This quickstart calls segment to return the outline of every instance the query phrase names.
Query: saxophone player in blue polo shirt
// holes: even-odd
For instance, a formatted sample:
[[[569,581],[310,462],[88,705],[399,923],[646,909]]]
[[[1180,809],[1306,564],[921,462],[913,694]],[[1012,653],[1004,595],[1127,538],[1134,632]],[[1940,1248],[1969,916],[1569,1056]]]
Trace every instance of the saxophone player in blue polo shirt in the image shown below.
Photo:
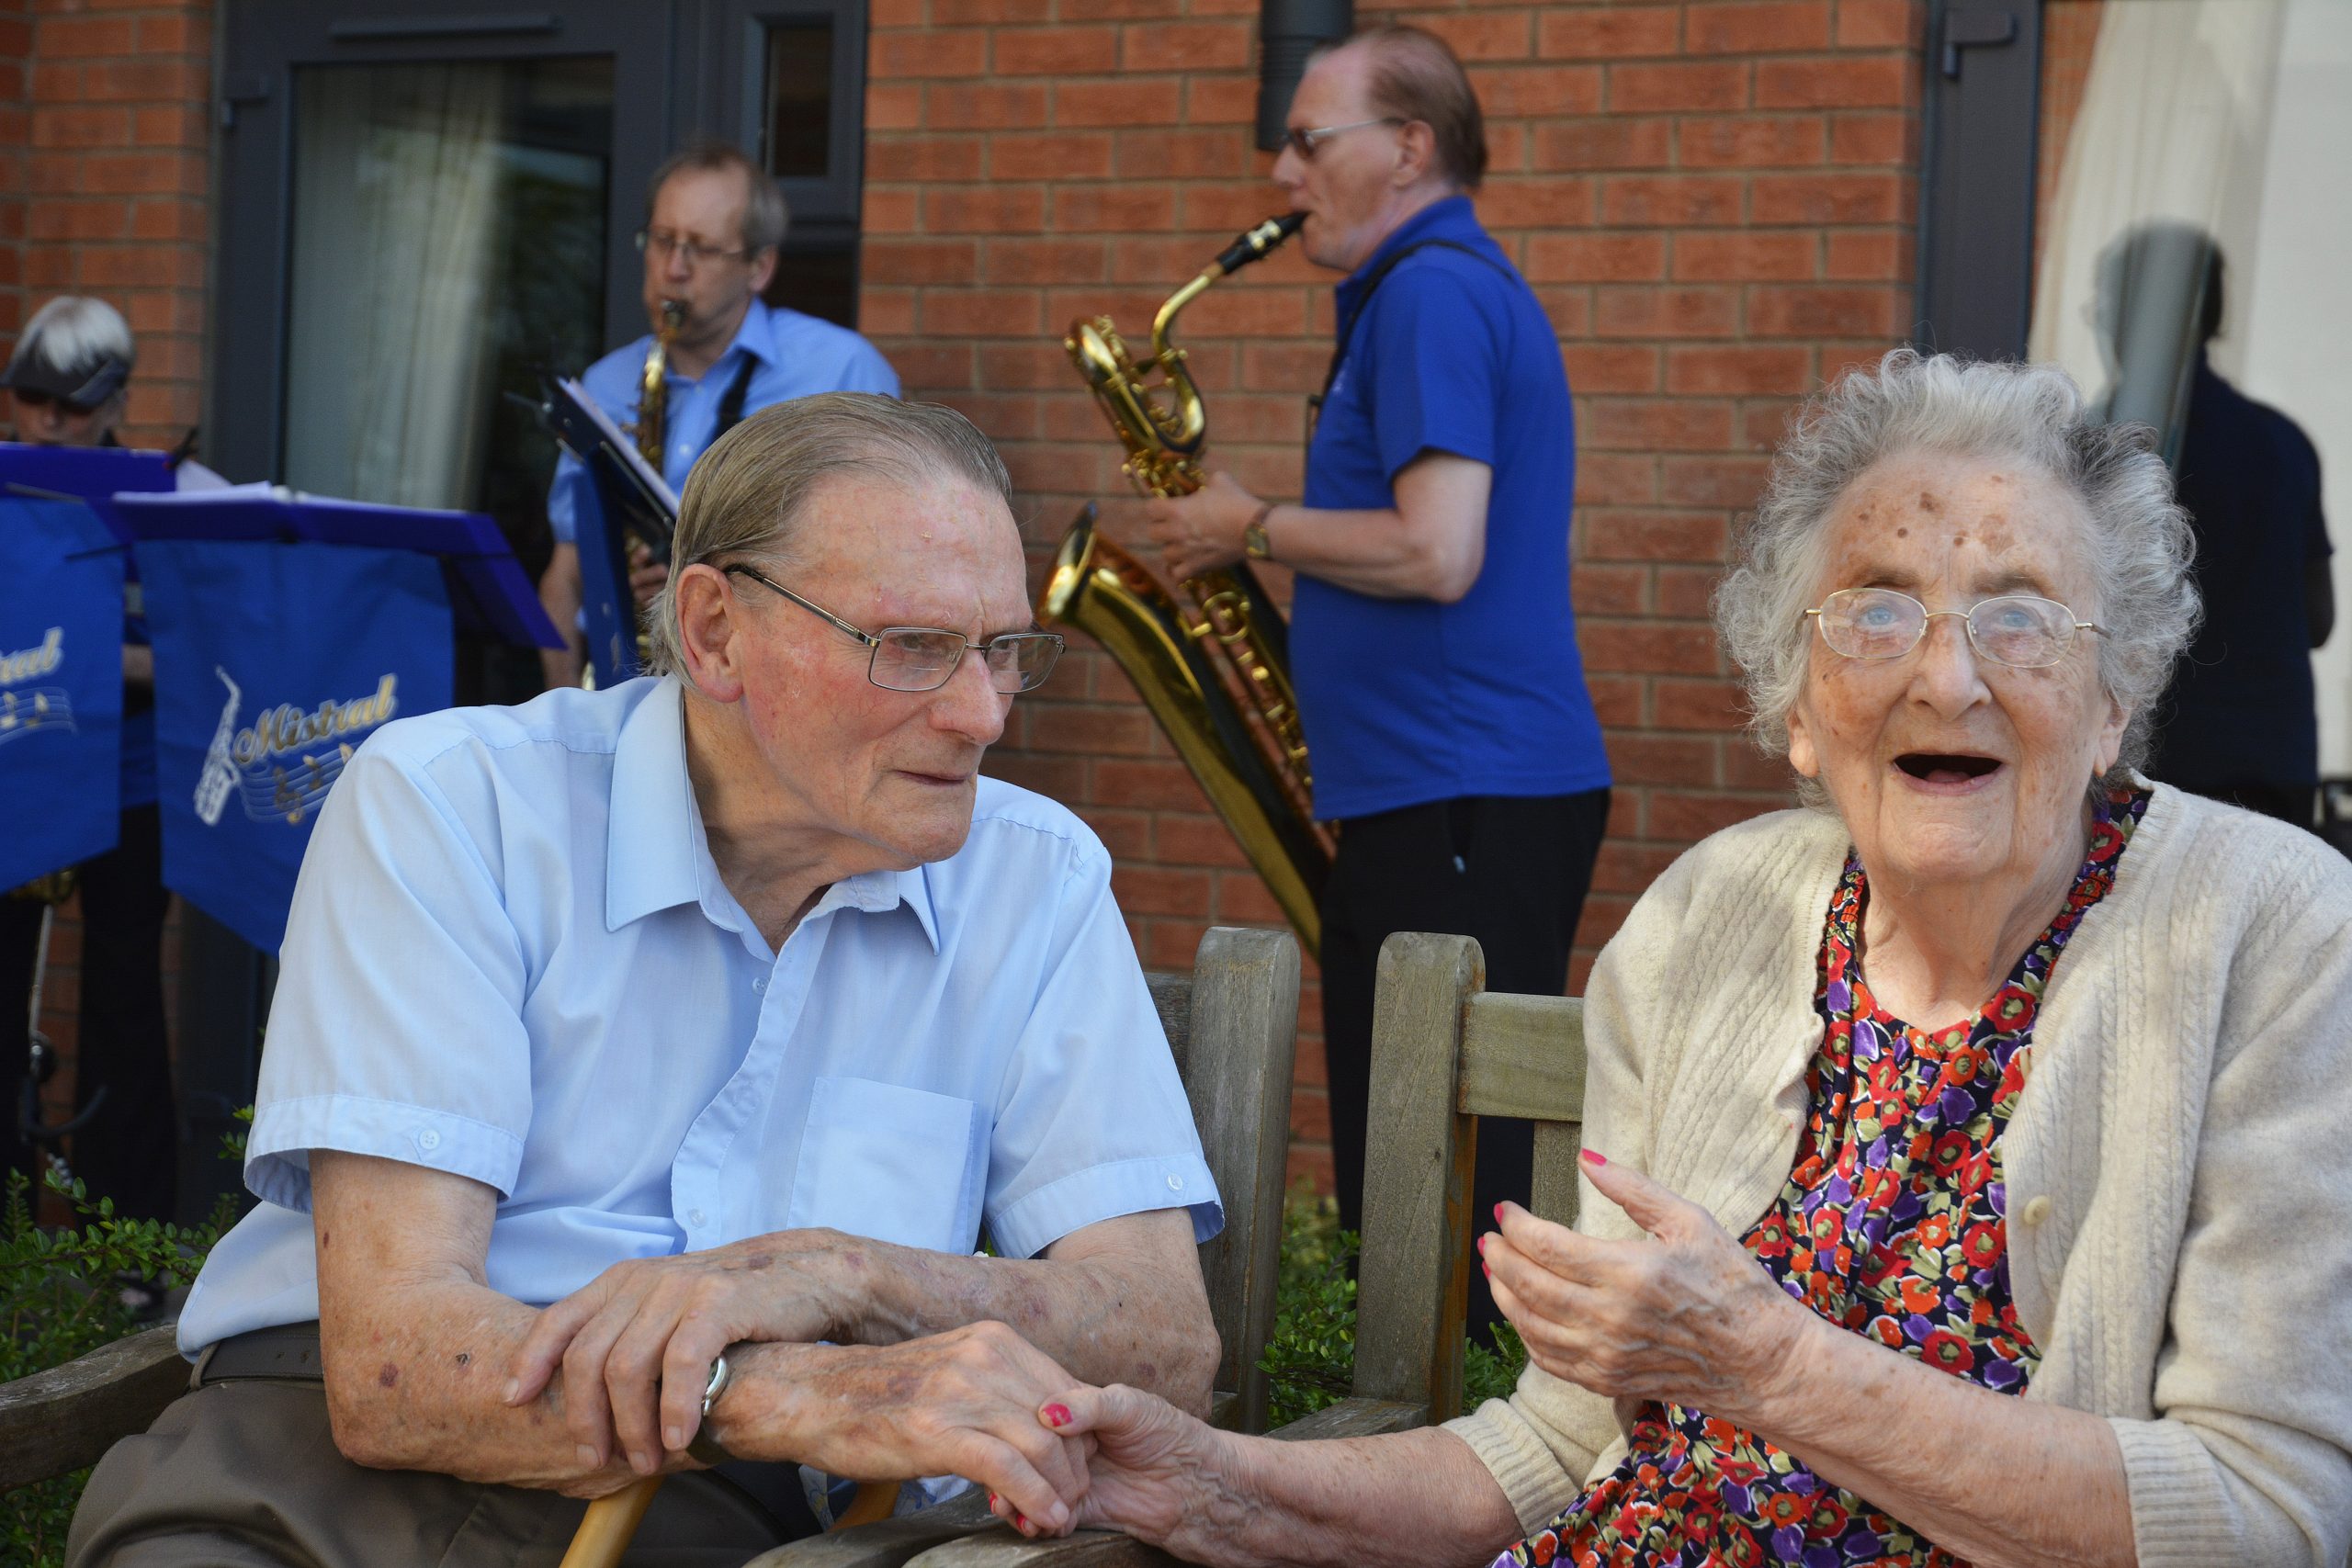
[[[1219,473],[1195,495],[1148,503],[1151,532],[1178,579],[1248,558],[1280,562],[1298,574],[1290,643],[1319,818],[1340,825],[1338,855],[1323,897],[1321,964],[1335,1172],[1343,1226],[1360,1227],[1374,968],[1382,941],[1397,930],[1465,933],[1482,943],[1492,989],[1558,995],[1608,812],[1610,772],[1579,660],[1569,596],[1568,536],[1574,468],[1573,412],[1555,334],[1532,291],[1475,217],[1470,197],[1487,162],[1480,108],[1458,60],[1440,39],[1417,28],[1371,28],[1313,56],[1294,99],[1274,177],[1306,217],[1299,240],[1315,264],[1348,274],[1337,288],[1338,344],[1308,453],[1303,502],[1273,503]],[[1532,1134],[1528,1122],[1482,1122],[1476,1184],[1479,1211],[1530,1192]],[[1474,1323],[1499,1322],[1482,1281],[1472,1280]]]

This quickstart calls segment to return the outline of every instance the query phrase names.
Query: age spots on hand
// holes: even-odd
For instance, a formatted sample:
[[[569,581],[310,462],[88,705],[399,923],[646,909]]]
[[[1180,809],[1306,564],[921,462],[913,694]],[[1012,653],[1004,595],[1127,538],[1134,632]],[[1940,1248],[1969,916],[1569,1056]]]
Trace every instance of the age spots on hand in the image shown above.
[[[394,1388],[399,1381],[399,1370],[393,1362],[386,1361],[380,1368],[377,1381],[379,1387],[387,1389]]]
[[[1938,497],[1930,491],[1923,489],[1919,493],[1917,504],[1920,510],[1932,514],[1939,512],[1941,504]]]

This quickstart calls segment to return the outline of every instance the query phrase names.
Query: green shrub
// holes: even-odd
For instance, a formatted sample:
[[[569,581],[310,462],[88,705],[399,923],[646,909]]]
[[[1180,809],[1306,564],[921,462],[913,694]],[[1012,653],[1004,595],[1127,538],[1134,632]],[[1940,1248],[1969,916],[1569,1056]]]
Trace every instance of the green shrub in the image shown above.
[[[1261,1366],[1270,1379],[1270,1418],[1278,1427],[1348,1397],[1353,1376],[1356,1284],[1350,1271],[1361,1244],[1355,1233],[1340,1230],[1335,1200],[1295,1188],[1285,1203],[1275,1325]],[[1481,1345],[1473,1337],[1465,1346],[1464,1393],[1465,1411],[1489,1397],[1509,1397],[1527,1358],[1516,1332],[1504,1324],[1494,1328],[1492,1345]]]
[[[51,1231],[34,1224],[26,1176],[10,1172],[0,1213],[0,1382],[62,1365],[141,1327],[122,1300],[117,1280],[159,1280],[168,1288],[188,1283],[233,1213],[228,1199],[204,1225],[192,1228],[116,1216],[111,1199],[90,1200],[81,1182],[49,1181],[77,1215],[77,1224]],[[0,1495],[0,1561],[45,1568],[62,1562],[66,1529],[88,1473],[85,1471]]]

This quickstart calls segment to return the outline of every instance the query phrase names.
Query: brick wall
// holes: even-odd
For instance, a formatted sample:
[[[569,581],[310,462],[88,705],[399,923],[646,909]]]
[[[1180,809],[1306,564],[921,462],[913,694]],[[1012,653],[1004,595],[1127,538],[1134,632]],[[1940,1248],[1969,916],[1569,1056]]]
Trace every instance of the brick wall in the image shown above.
[[[1847,364],[1874,356],[1903,335],[1911,310],[1922,8],[1907,0],[1520,6],[1506,3],[1442,8],[1363,6],[1440,29],[1469,63],[1487,113],[1494,163],[1479,212],[1540,292],[1560,336],[1577,404],[1580,447],[1575,558],[1582,649],[1620,786],[1572,986],[1642,888],[1679,849],[1709,831],[1784,801],[1783,771],[1737,737],[1738,698],[1704,620],[1735,514],[1751,502],[1791,400]],[[899,366],[910,394],[954,402],[1001,443],[1023,494],[1038,566],[1082,499],[1107,497],[1110,531],[1133,533],[1114,443],[1057,345],[1071,317],[1107,310],[1139,334],[1159,300],[1241,227],[1283,206],[1251,141],[1255,6],[1250,0],[876,0],[872,16],[863,325]],[[1118,857],[1117,889],[1148,964],[1182,966],[1209,922],[1276,922],[1277,913],[1114,664],[1088,651],[1023,704],[990,769],[1077,806]],[[1263,494],[1298,493],[1304,394],[1317,386],[1329,347],[1329,278],[1286,254],[1218,288],[1187,311],[1180,333],[1208,398],[1215,457]],[[1316,1010],[1307,998],[1295,1169],[1328,1171]]]
[[[132,445],[170,446],[198,419],[202,399],[209,177],[211,6],[208,0],[114,5],[96,0],[0,0],[0,347],[39,304],[62,292],[99,294],[125,311],[141,351],[123,438]],[[11,77],[22,82],[15,138],[8,107]],[[7,175],[13,144],[17,178]],[[17,191],[12,224],[8,191]]]

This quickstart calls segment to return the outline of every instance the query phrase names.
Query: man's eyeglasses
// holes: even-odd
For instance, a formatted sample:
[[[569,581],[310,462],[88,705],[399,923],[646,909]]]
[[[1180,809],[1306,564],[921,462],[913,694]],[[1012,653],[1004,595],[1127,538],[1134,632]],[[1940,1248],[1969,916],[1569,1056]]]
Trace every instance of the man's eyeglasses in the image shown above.
[[[1379,125],[1395,126],[1408,122],[1396,117],[1379,117],[1335,126],[1309,129],[1291,128],[1284,131],[1284,141],[1303,160],[1311,162],[1320,145],[1346,131]]]
[[[976,646],[960,633],[938,628],[891,626],[872,635],[740,562],[721,568],[724,573],[747,577],[858,640],[871,650],[867,676],[872,684],[887,690],[917,693],[940,689],[955,675],[966,652]],[[1050,675],[1066,644],[1057,633],[1004,633],[979,646],[995,691],[1013,695],[1037,688]]]
[[[2052,667],[2064,659],[2081,630],[2107,636],[2106,628],[2077,619],[2065,604],[2035,595],[2013,594],[1984,599],[1967,611],[1929,612],[1920,601],[1894,590],[1860,587],[1829,593],[1820,607],[1804,612],[1817,622],[1824,640],[1835,652],[1855,660],[1889,660],[1907,655],[1923,638],[1929,620],[1945,615],[1962,617],[1973,650],[1986,660],[2014,668],[2031,669]]]
[[[682,255],[690,268],[716,260],[746,258],[754,253],[748,247],[728,249],[710,245],[665,231],[648,228],[638,231],[633,238],[638,248],[665,261],[674,254]]]

